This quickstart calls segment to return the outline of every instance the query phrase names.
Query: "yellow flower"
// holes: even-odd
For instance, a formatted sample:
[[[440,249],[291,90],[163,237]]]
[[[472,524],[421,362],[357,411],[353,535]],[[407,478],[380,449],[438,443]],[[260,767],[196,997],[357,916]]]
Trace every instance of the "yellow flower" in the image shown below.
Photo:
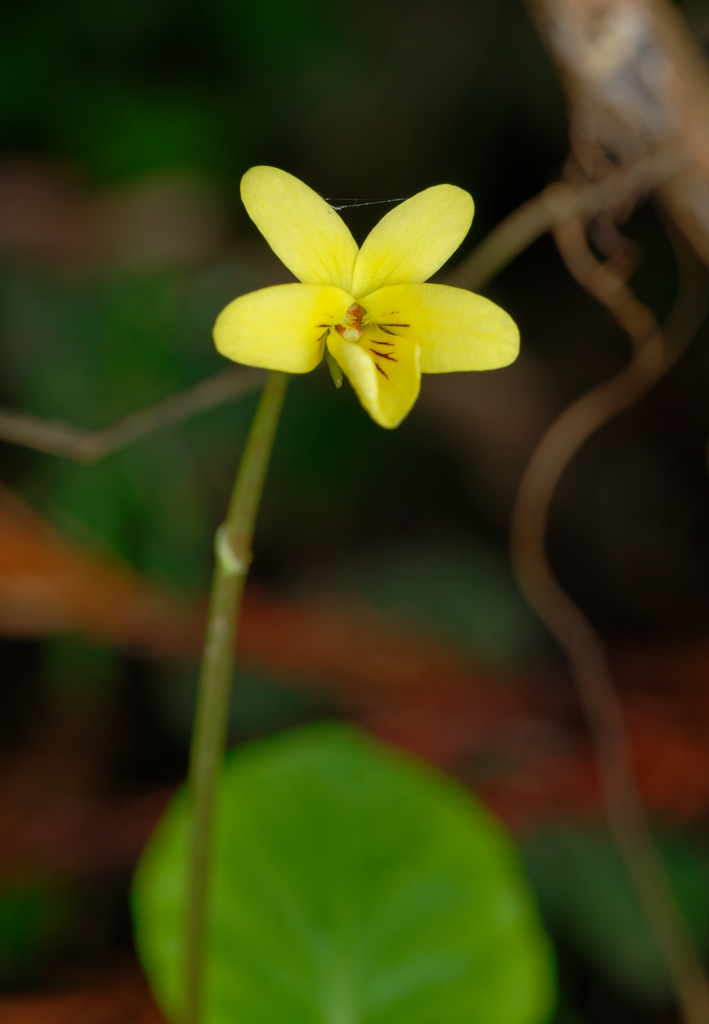
[[[456,186],[441,185],[428,188],[385,214],[359,249],[344,221],[320,196],[289,173],[265,165],[251,168],[242,178],[241,193],[246,210],[277,255],[301,282],[268,287],[237,298],[220,313],[214,328],[214,340],[220,353],[242,364],[295,373],[309,372],[321,361],[326,345],[349,379],[365,409],[377,423],[390,429],[398,425],[410,410],[419,393],[421,373],[494,369],[511,363],[519,351],[519,333],[513,320],[490,300],[458,288],[424,283],[454,253],[469,231],[474,209],[471,195]]]

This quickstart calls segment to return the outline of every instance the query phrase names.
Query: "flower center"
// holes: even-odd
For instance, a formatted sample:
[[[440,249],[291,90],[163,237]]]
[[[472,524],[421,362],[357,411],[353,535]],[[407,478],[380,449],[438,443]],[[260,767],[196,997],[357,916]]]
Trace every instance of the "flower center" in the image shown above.
[[[359,341],[363,334],[361,327],[363,317],[366,313],[365,309],[357,303],[353,303],[346,312],[342,320],[335,328],[342,338],[353,343]]]

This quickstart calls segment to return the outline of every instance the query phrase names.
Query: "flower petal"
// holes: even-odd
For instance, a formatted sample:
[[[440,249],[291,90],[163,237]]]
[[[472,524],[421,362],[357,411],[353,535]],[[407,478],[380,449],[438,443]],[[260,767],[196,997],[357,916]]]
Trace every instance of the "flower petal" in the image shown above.
[[[300,373],[311,371],[323,357],[325,337],[329,326],[339,323],[353,300],[347,292],[333,286],[294,283],[265,288],[238,297],[221,312],[215,324],[213,335],[218,352],[235,361],[250,366]]]
[[[358,342],[345,341],[337,332],[332,332],[327,340],[328,348],[347,376],[364,408],[379,425],[388,428],[395,428],[409,412],[419,394],[420,386],[420,354],[418,345],[408,340],[399,340],[394,344],[386,335],[374,328],[366,333]],[[387,338],[388,345],[382,342],[382,338]]]
[[[363,322],[383,325],[397,336],[411,339],[421,347],[421,371],[427,373],[495,369],[512,363],[519,352],[519,331],[511,317],[490,300],[462,289],[435,284],[412,284],[385,287],[359,300],[367,312]]]
[[[356,261],[351,291],[357,297],[370,293],[383,286],[411,282],[423,282],[439,269],[460,245],[470,229],[474,210],[473,200],[469,193],[453,185],[439,185],[427,189],[409,199],[386,214],[370,233],[363,244]]]
[[[356,242],[342,219],[324,199],[298,179],[284,171],[268,166],[256,166],[245,172],[241,182],[241,195],[247,212],[278,256],[299,280],[306,283],[331,284],[349,291],[358,250]]]

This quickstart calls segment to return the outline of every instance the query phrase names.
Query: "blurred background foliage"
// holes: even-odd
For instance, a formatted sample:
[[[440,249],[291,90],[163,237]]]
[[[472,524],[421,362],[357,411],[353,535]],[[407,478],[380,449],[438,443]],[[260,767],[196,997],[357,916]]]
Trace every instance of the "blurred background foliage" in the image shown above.
[[[569,131],[562,88],[520,0],[357,0],[173,0],[128,0],[111,6],[91,0],[5,4],[0,58],[0,399],[10,408],[95,428],[222,369],[209,335],[216,313],[237,294],[289,278],[239,207],[239,176],[256,162],[282,166],[328,197],[402,197],[443,181],[471,190],[478,208],[464,256],[499,220],[561,173]],[[571,733],[579,729],[551,647],[515,590],[504,554],[509,512],[520,470],[544,426],[567,401],[623,364],[627,341],[607,316],[569,279],[548,239],[542,239],[495,280],[487,292],[519,320],[524,345],[520,364],[494,374],[425,379],[420,403],[397,432],[381,431],[362,412],[348,386],[336,393],[325,368],[291,384],[257,532],[255,582],[296,600],[324,594],[368,606],[377,621],[423,632],[512,687],[512,677],[529,676],[568,712]],[[551,553],[562,580],[608,635],[623,641],[704,636],[708,613],[707,346],[703,336],[653,395],[590,442],[564,479],[554,510]],[[197,596],[209,583],[212,544],[256,399],[249,396],[155,435],[90,467],[2,444],[3,479],[64,534],[104,558],[120,557],[155,583]],[[5,671],[0,706],[6,765],[37,744],[85,779],[95,798],[144,793],[182,778],[196,671],[192,664],[155,664],[75,638],[2,642]],[[558,1023],[664,1020],[667,990],[630,895],[603,837],[585,826],[543,820],[527,841],[530,872],[560,951],[562,1002]],[[101,859],[92,869],[62,865],[51,878],[5,874],[0,899],[0,980],[7,990],[45,987],[113,962],[130,948],[125,867]],[[343,710],[334,699],[251,668],[239,672],[232,726],[237,739]],[[667,314],[677,282],[670,247],[655,211],[644,206],[627,227],[645,254],[634,284],[659,317]],[[669,835],[673,875],[688,896],[699,940],[709,941],[707,836],[700,819],[689,836]],[[382,212],[377,207],[352,210],[345,216],[360,241]],[[701,33],[709,17],[703,3],[684,6]]]

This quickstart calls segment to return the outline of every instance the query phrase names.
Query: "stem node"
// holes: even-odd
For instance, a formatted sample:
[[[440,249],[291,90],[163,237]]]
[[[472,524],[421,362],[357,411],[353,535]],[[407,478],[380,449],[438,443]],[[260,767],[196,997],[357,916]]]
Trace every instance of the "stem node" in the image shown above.
[[[242,555],[237,555],[232,544],[230,527],[228,522],[224,522],[218,529],[215,536],[215,555],[218,567],[228,576],[247,576],[253,556],[250,550]]]

